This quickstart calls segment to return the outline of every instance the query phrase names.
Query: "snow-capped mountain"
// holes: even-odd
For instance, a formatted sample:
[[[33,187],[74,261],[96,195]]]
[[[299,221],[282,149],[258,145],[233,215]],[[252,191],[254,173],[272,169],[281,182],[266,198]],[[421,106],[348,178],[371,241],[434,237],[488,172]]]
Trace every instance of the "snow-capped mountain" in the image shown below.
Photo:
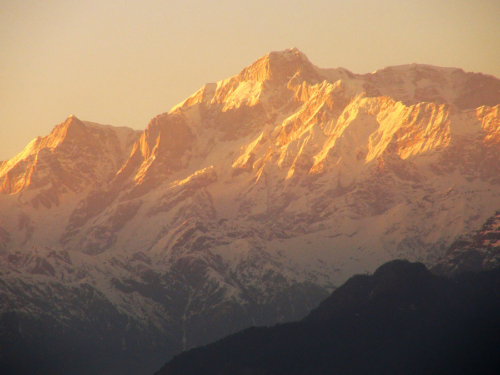
[[[292,49],[266,55],[237,75],[220,82],[207,84],[179,105],[151,120],[144,133],[92,124],[70,117],[47,137],[35,139],[18,157],[0,164],[0,230],[2,313],[16,313],[13,331],[29,319],[52,323],[63,338],[74,328],[113,347],[116,340],[124,353],[138,345],[170,353],[208,342],[253,324],[269,324],[301,318],[335,287],[355,273],[370,272],[385,261],[402,257],[432,265],[461,234],[480,227],[500,206],[500,79],[457,69],[415,64],[387,68],[362,76],[343,69],[321,69],[313,65],[302,52]],[[111,338],[96,327],[115,327]],[[95,302],[96,309],[82,306],[87,298]]]

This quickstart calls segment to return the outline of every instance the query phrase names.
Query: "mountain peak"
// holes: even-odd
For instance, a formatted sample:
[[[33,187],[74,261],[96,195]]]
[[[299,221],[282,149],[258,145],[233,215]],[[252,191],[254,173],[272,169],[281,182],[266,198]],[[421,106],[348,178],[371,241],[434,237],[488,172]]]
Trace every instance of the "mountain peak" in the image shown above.
[[[121,164],[130,151],[133,142],[137,137],[136,132],[131,129],[120,129],[119,133],[117,128],[91,123],[85,123],[72,114],[62,122],[55,126],[49,135],[36,138],[27,145],[24,150],[13,158],[0,165],[0,193],[14,194],[29,187],[47,189],[51,187],[59,188],[63,185],[73,191],[82,190],[86,185],[99,184],[108,179],[110,175],[114,175]],[[50,199],[58,205],[58,200],[54,198],[60,193],[54,193],[49,200],[44,200],[44,206],[50,207]]]
[[[301,52],[296,48],[291,48],[283,51],[274,51],[265,55],[248,67],[242,70],[238,76],[243,81],[270,81],[282,84],[286,82],[297,73],[304,75],[317,75],[314,67],[305,54]]]
[[[278,55],[289,60],[300,60],[300,61],[304,60],[309,61],[306,55],[300,51],[295,47],[287,49],[280,51],[274,51],[270,52],[267,56],[274,55]]]
[[[73,114],[72,114],[68,116],[62,124],[66,125],[64,126],[75,125],[84,125],[82,121]]]

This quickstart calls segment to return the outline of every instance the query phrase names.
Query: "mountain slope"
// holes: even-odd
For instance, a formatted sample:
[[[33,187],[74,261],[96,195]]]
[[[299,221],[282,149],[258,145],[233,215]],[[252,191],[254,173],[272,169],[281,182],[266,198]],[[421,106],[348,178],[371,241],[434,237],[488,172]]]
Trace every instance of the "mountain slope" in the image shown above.
[[[0,166],[0,205],[1,215],[0,230],[3,234],[3,247],[0,243],[0,251],[5,248],[8,241],[13,251],[31,251],[33,247],[57,247],[60,230],[65,226],[70,213],[89,192],[108,187],[111,181],[128,157],[132,146],[141,133],[125,127],[119,128],[82,121],[71,115],[67,120],[56,126],[49,135],[36,138],[19,154],[11,160],[3,162]]]
[[[500,211],[498,211],[491,217],[490,217],[480,229],[460,236],[450,247],[434,266],[432,269],[434,273],[450,276],[454,276],[466,272],[495,269],[499,267],[500,263]]]

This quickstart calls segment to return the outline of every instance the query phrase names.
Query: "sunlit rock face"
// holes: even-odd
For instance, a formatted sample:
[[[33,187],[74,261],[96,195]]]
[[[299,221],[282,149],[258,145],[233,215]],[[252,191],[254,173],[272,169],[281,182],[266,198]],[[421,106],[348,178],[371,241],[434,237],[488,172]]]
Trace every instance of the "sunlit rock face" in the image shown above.
[[[0,164],[0,193],[7,194],[19,194],[19,201],[24,203],[31,200],[33,208],[37,209],[40,204],[49,209],[54,205],[58,206],[61,196],[66,193],[79,193],[87,189],[105,187],[118,171],[129,156],[132,145],[140,134],[132,129],[106,126],[81,121],[74,116],[71,116],[62,123],[56,126],[49,135],[35,138],[18,156]]]
[[[205,343],[253,324],[268,324],[301,318],[335,287],[355,273],[371,271],[387,260],[402,257],[432,265],[461,234],[480,227],[500,206],[499,184],[500,168],[500,81],[494,77],[448,68],[414,64],[387,68],[362,76],[341,68],[324,70],[314,66],[300,50],[292,49],[268,54],[237,75],[216,83],[209,83],[179,105],[151,120],[144,132],[89,123],[70,117],[48,136],[35,139],[20,155],[0,165],[0,243],[2,288],[6,299],[1,311],[42,319],[85,321],[95,319],[104,327],[118,320],[129,323],[145,346],[169,353]],[[94,296],[109,312],[101,316],[98,310],[84,310],[67,296],[76,291]],[[134,347],[129,336],[123,339],[123,354]],[[45,314],[39,307],[40,301],[52,304]]]

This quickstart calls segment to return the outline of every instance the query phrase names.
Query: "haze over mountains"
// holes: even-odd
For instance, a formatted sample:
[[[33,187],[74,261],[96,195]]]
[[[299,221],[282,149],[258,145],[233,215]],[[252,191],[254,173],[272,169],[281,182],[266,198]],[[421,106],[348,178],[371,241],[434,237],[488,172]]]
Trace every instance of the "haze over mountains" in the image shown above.
[[[266,55],[236,75],[221,82],[208,84],[167,113],[156,116],[143,132],[85,122],[73,116],[56,126],[50,135],[33,140],[19,156],[0,164],[0,281],[3,334],[42,358],[70,349],[61,344],[76,337],[97,365],[108,353],[130,359],[129,371],[153,371],[175,352],[207,343],[250,325],[266,325],[302,318],[334,289],[353,274],[371,272],[386,261],[401,257],[433,266],[459,236],[481,227],[500,206],[500,79],[478,73],[466,73],[460,69],[414,64],[387,68],[361,76],[344,69],[321,69],[313,65],[302,52],[292,49]],[[93,361],[83,361],[75,374],[87,366],[92,373]],[[149,370],[139,361],[148,356]],[[39,342],[59,343],[49,348]],[[41,334],[47,328],[50,338]]]

